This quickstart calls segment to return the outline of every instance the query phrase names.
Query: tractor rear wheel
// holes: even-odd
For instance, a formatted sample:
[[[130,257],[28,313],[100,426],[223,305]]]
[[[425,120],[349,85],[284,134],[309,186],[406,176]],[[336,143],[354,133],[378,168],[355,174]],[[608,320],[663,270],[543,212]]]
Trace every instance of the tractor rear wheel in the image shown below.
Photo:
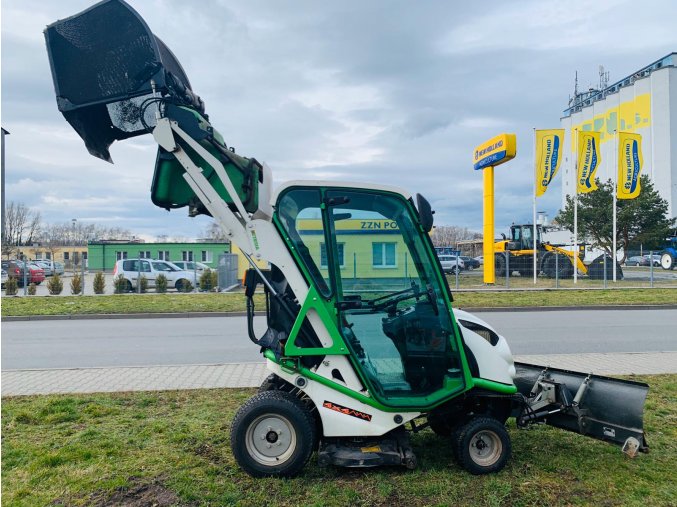
[[[231,431],[231,446],[235,459],[245,472],[254,477],[293,477],[299,474],[313,452],[316,439],[316,426],[315,421],[307,406],[293,394],[276,389],[259,393],[248,400],[238,411],[233,421]]]
[[[506,258],[507,252],[506,254],[502,253],[496,253],[495,256],[495,275],[501,277],[505,276],[506,270]]]
[[[661,257],[660,261],[661,267],[665,270],[673,270],[675,266],[675,258],[669,253],[664,253]]]
[[[509,435],[504,425],[496,419],[485,417],[477,417],[472,419],[461,428],[456,441],[458,460],[462,467],[472,474],[481,475],[500,471],[506,464],[511,455],[511,443]]]

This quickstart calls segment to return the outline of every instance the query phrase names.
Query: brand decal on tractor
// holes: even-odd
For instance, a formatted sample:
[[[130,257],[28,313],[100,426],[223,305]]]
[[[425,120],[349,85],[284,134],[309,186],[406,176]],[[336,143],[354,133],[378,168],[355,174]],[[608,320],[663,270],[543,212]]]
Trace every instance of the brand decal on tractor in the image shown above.
[[[372,418],[372,415],[353,409],[339,405],[329,401],[324,400],[323,407],[332,410],[339,412],[343,414],[348,415],[370,422]]]

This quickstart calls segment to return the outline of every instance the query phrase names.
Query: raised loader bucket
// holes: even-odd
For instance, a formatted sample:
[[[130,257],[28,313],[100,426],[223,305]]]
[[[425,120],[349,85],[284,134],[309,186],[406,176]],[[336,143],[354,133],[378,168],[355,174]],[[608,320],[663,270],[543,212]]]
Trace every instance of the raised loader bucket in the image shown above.
[[[209,123],[202,100],[192,92],[188,78],[175,56],[161,40],[153,34],[139,14],[122,0],[105,0],[78,14],[48,26],[45,35],[59,110],[84,141],[88,150],[92,155],[111,162],[109,147],[115,141],[152,132],[156,122],[156,113],[161,109],[162,115],[171,119],[222,163],[246,211],[253,213],[258,209],[258,189],[263,180],[262,166],[256,160],[239,156],[227,147],[222,137]],[[168,209],[188,206],[190,214],[208,213],[184,178],[185,169],[172,154],[159,148],[151,190],[151,199],[157,206]],[[204,174],[224,201],[233,206],[233,201],[213,168],[203,161],[200,166]],[[192,154],[192,150],[179,140],[183,149]]]
[[[643,429],[643,409],[649,386],[645,383],[611,378],[602,376],[522,363],[515,363],[517,375],[514,381],[520,393],[526,397],[529,407],[516,414],[518,425],[524,425],[530,422],[544,422],[550,425],[602,440],[622,445],[624,452],[632,456],[638,451],[646,452],[648,448]]]
[[[84,141],[89,152],[96,157],[111,161],[108,149],[113,141],[144,134],[155,123],[154,108],[149,106],[155,96],[170,94],[178,97],[187,105],[204,112],[204,104],[192,91],[185,73],[176,58],[163,42],[153,34],[138,13],[122,0],[105,0],[82,12],[48,26],[45,31],[45,36],[55,89],[58,108]],[[153,95],[153,83],[157,93]]]

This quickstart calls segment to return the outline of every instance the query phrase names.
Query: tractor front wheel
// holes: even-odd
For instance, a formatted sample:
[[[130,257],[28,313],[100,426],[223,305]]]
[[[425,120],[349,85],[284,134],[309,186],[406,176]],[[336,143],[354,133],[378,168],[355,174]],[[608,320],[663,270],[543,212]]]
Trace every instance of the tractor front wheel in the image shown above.
[[[675,266],[675,258],[669,253],[664,253],[661,257],[660,261],[661,267],[665,270],[673,270]]]
[[[244,471],[255,477],[293,477],[299,474],[311,456],[316,438],[316,426],[315,421],[307,406],[293,394],[283,391],[272,390],[259,393],[248,400],[238,411],[233,421],[231,431],[231,446],[235,459]]]
[[[506,464],[511,455],[511,443],[509,435],[504,425],[496,419],[485,417],[477,417],[472,419],[461,428],[454,443],[457,447],[456,455],[461,466],[473,475],[481,475],[500,471]]]

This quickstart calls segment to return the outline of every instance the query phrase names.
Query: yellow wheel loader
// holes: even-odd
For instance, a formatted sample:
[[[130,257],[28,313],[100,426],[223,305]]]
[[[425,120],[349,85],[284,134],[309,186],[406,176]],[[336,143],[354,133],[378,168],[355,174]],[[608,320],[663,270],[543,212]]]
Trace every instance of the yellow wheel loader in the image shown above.
[[[537,272],[549,278],[569,279],[573,277],[574,265],[579,273],[587,276],[591,279],[603,279],[605,268],[607,273],[607,279],[613,279],[613,264],[610,256],[600,255],[587,266],[582,260],[581,255],[561,247],[553,245],[542,240],[543,231],[541,226],[537,224],[537,234],[535,243],[533,235],[534,228],[532,224],[511,225],[509,237],[495,243],[495,271],[497,276],[505,276],[508,268],[511,273],[518,271],[522,277],[529,277],[533,276],[534,257],[535,251],[537,256]],[[620,266],[616,265],[617,273],[617,279],[622,279],[623,275]]]

